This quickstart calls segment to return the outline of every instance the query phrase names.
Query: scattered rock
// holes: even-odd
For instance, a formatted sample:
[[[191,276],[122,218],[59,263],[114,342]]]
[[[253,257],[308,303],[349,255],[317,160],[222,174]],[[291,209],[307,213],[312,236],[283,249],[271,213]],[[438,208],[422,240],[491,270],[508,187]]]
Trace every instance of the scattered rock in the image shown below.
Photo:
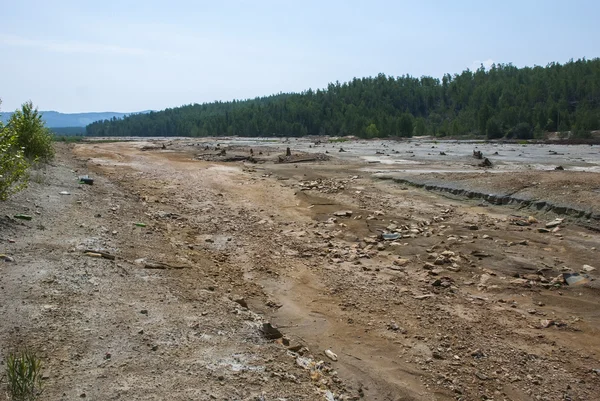
[[[336,354],[329,349],[328,349],[326,350],[325,351],[325,355],[330,359],[333,361],[337,361],[338,359],[338,358],[337,354]]]
[[[271,340],[275,340],[283,337],[283,335],[276,327],[272,326],[272,324],[268,322],[262,324],[262,326],[260,330],[263,336],[268,339]]]
[[[488,377],[482,373],[480,372],[476,372],[475,375],[477,378],[483,381],[488,380]]]
[[[554,320],[547,319],[543,319],[542,321],[541,319],[540,326],[542,328],[547,328],[555,324]]]
[[[14,258],[13,258],[9,256],[4,254],[0,254],[0,260],[2,260],[6,262],[14,262]]]
[[[582,270],[586,272],[591,272],[595,270],[596,270],[596,268],[586,264],[584,266],[583,264]]]
[[[434,264],[427,262],[423,265],[423,268],[426,270],[432,270],[436,268],[435,264]]]
[[[401,259],[394,260],[393,263],[395,266],[399,266],[401,267],[406,265],[410,262],[409,261],[408,259],[400,258]]]
[[[484,158],[482,162],[477,166],[482,167],[488,168],[493,166],[492,162],[487,158]]]
[[[432,354],[432,356],[434,359],[441,360],[445,359],[443,355],[443,354],[438,351],[433,351]]]
[[[244,308],[248,308],[248,305],[246,300],[242,297],[237,297],[239,298],[234,298],[233,301],[238,304],[242,307]]]
[[[299,344],[291,346],[290,345],[287,349],[292,352],[298,353],[303,347],[303,345]]]
[[[563,277],[565,282],[570,286],[586,284],[590,282],[590,279],[588,275],[576,273],[563,273]]]
[[[481,358],[485,356],[483,352],[479,349],[477,349],[470,352],[470,355],[475,358]]]
[[[547,229],[556,227],[563,223],[564,219],[560,218],[558,218],[554,220],[550,222],[549,222],[545,225]]]
[[[334,216],[341,217],[351,217],[353,213],[352,211],[348,210],[346,211],[337,211],[333,213]]]
[[[512,279],[509,283],[511,284],[522,285],[527,285],[529,284],[529,280],[522,278],[518,278],[513,280]]]
[[[441,287],[446,288],[450,287],[453,283],[453,280],[449,277],[442,277],[440,278],[435,280],[432,284],[432,286],[437,287]]]

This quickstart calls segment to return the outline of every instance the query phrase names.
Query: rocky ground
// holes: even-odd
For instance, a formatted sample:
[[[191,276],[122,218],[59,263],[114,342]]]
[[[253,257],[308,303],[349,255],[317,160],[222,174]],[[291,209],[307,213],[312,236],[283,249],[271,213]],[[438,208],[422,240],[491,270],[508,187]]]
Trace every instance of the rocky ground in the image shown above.
[[[569,217],[442,196],[419,188],[371,178],[363,164],[322,155],[313,160],[289,159],[267,146],[252,151],[259,160],[221,161],[215,147],[167,146],[138,142],[115,142],[60,147],[54,165],[35,172],[30,188],[1,205],[0,253],[6,255],[0,265],[0,359],[16,348],[36,349],[45,363],[43,399],[306,400],[595,400],[600,392],[600,321],[598,281],[600,236]],[[79,185],[77,177],[86,173],[95,179],[94,185]],[[249,155],[249,149],[241,148],[227,154]],[[29,221],[13,217],[19,213],[33,216]]]

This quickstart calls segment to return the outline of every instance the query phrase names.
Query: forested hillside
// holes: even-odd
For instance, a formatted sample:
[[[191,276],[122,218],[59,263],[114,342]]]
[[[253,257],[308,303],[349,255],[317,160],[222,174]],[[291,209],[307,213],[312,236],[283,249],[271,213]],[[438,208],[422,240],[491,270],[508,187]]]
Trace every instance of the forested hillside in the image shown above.
[[[121,118],[132,113],[100,112],[78,113],[62,113],[54,111],[40,111],[43,120],[47,127],[51,128],[60,127],[86,127],[87,125],[96,121],[101,121],[106,119],[110,119],[114,117]],[[8,122],[12,114],[11,112],[2,112],[0,117],[4,123]]]
[[[289,136],[316,135],[356,135],[362,137],[376,137],[424,135],[485,135],[490,138],[510,137],[531,138],[534,134],[549,131],[572,131],[584,137],[590,130],[600,129],[600,59],[571,61],[565,64],[552,63],[545,67],[518,68],[510,64],[493,65],[488,71],[482,67],[475,72],[467,70],[455,75],[446,74],[442,79],[427,77],[415,78],[410,76],[394,77],[381,74],[376,77],[356,78],[346,83],[331,83],[326,89],[299,93],[282,94],[250,100],[189,105],[171,109],[93,123],[87,126],[86,133],[90,136]]]

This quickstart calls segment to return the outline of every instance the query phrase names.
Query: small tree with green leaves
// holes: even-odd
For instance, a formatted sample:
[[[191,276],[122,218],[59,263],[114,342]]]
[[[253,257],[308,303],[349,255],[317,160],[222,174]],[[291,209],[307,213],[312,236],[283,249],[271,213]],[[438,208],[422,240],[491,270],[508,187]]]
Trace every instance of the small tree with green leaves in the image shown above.
[[[15,130],[10,126],[4,126],[0,120],[0,200],[6,200],[12,194],[24,188],[27,184],[27,179],[28,175],[27,170],[29,164],[25,158],[23,149],[19,145],[18,136]]]
[[[31,101],[23,104],[20,110],[15,111],[8,122],[12,129],[16,132],[18,140],[18,144],[24,151],[25,156],[31,160],[50,161],[54,156],[54,152],[52,135],[46,126],[38,109],[34,107]]]
[[[423,117],[419,117],[415,120],[414,129],[414,135],[418,136],[422,136],[426,134],[427,128],[425,120]]]
[[[378,137],[380,132],[379,131],[377,127],[374,123],[373,123],[366,127],[365,132],[367,138],[374,138]]]

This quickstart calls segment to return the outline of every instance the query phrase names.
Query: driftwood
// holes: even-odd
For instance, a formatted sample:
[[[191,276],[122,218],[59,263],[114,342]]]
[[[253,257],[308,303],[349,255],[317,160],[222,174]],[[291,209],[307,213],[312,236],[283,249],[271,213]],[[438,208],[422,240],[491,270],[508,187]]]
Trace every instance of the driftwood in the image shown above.
[[[105,252],[90,249],[86,249],[84,252],[84,254],[95,254],[99,255],[103,258],[111,260],[115,260],[116,256]]]
[[[297,158],[291,159],[287,159],[281,156],[279,156],[278,161],[280,163],[296,163],[309,162],[313,162],[319,160],[315,157]]]
[[[492,167],[492,163],[488,158],[484,158],[483,162],[482,162],[478,165],[481,167]]]
[[[223,162],[232,162],[247,161],[253,163],[257,163],[257,160],[251,155],[234,155],[226,156],[227,153],[221,152],[217,154],[200,154],[196,156],[196,160],[216,161]]]
[[[144,268],[149,269],[181,269],[188,268],[188,266],[182,265],[170,265],[165,263],[159,262],[154,262],[148,261],[144,263]]]
[[[253,156],[234,155],[234,156],[227,157],[220,160],[220,161],[227,162],[250,161],[248,162],[256,163],[256,161]]]

